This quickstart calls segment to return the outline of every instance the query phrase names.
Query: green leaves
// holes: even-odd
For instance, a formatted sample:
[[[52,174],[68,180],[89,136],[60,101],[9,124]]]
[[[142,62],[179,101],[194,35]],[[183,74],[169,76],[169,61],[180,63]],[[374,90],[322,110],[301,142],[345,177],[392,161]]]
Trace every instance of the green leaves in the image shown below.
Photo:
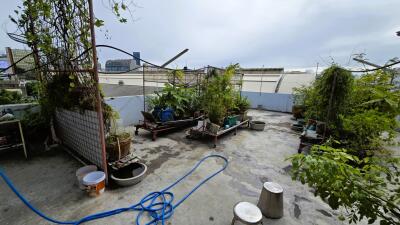
[[[100,19],[97,19],[97,17],[94,24],[96,27],[100,27],[104,26],[104,21]]]
[[[150,97],[146,100],[149,104],[149,108],[153,108],[157,106],[164,109],[168,107],[173,108],[176,118],[181,118],[187,116],[192,116],[193,112],[199,109],[198,98],[198,94],[194,88],[189,88],[183,87],[179,85],[172,85],[167,83],[161,92],[156,92],[154,97]]]
[[[201,99],[203,108],[207,111],[211,122],[218,124],[222,122],[223,118],[227,115],[229,111],[235,110],[236,106],[235,102],[238,93],[236,92],[232,83],[232,79],[235,74],[237,69],[239,68],[238,64],[228,66],[223,73],[221,73],[215,69],[210,72],[210,75],[204,85],[202,94]]]
[[[348,212],[346,216],[341,218],[355,223],[366,217],[371,224],[379,218],[383,224],[400,224],[400,208],[398,203],[400,199],[399,189],[400,183],[391,181],[391,185],[386,185],[389,183],[386,173],[396,177],[400,174],[393,174],[393,169],[388,168],[392,166],[400,167],[399,158],[383,157],[377,157],[373,156],[360,159],[356,156],[350,154],[344,149],[337,149],[324,145],[321,146],[313,146],[309,155],[298,154],[289,158],[292,163],[292,168],[291,172],[292,178],[307,184],[315,190],[315,194],[318,195],[328,203],[332,209],[345,208]]]
[[[306,110],[305,114],[307,118],[328,121],[330,134],[333,138],[341,142],[333,145],[353,150],[355,155],[364,155],[366,152],[378,150],[385,144],[393,139],[394,135],[394,129],[398,126],[395,117],[400,114],[400,90],[394,89],[394,86],[390,83],[391,75],[383,71],[377,71],[354,78],[346,71],[335,65],[324,71],[320,77],[309,87],[304,87],[295,89],[295,98],[296,104],[303,104]],[[331,101],[331,109],[328,114],[328,106]],[[331,93],[334,93],[332,99],[330,99]],[[387,134],[383,139],[382,134]]]

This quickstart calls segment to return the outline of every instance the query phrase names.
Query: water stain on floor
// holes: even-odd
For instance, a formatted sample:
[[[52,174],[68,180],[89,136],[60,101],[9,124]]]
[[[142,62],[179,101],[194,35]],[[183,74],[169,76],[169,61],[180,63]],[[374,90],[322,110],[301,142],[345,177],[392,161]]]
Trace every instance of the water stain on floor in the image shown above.
[[[299,218],[301,214],[301,210],[298,204],[294,203],[293,202],[294,206],[294,214],[295,218],[299,219],[297,218]]]
[[[159,157],[149,162],[148,171],[149,174],[153,173],[155,170],[161,167],[163,163],[164,163],[169,160],[168,159],[172,157],[176,157],[180,154],[179,152],[173,153],[163,152]]]

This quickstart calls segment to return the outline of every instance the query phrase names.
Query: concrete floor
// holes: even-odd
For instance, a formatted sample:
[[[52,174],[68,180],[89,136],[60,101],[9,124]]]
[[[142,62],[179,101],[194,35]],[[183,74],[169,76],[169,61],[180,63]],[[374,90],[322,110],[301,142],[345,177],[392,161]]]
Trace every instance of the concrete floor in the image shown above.
[[[36,206],[47,214],[61,220],[73,220],[95,212],[130,205],[137,202],[148,192],[160,190],[170,184],[187,171],[201,158],[212,153],[221,154],[229,158],[229,167],[223,172],[203,186],[181,205],[176,210],[172,219],[168,220],[168,224],[181,225],[202,225],[206,224],[229,225],[233,217],[232,208],[239,201],[257,202],[264,181],[272,181],[281,184],[284,189],[284,217],[276,220],[264,219],[264,224],[284,225],[337,224],[345,224],[337,219],[338,212],[333,210],[319,198],[314,196],[309,188],[299,182],[292,181],[288,173],[290,165],[286,158],[296,153],[299,142],[298,134],[290,131],[291,115],[282,113],[251,110],[249,114],[256,120],[261,120],[267,123],[265,131],[259,132],[241,128],[235,137],[232,132],[221,138],[216,149],[211,148],[211,142],[185,139],[184,130],[159,137],[154,143],[147,132],[141,130],[138,136],[134,137],[133,151],[145,160],[149,166],[149,172],[146,178],[137,186],[108,190],[98,198],[90,198],[79,190],[75,182],[75,170],[81,166],[78,162],[61,150],[46,152],[29,160],[25,160],[21,152],[11,152],[0,155],[0,164],[25,196]],[[26,225],[49,224],[34,214],[0,181],[0,224],[5,225]],[[186,181],[172,190],[178,200],[204,177],[221,167],[222,162],[212,159],[204,164],[196,173],[186,179]],[[118,225],[134,224],[135,213],[130,212],[86,224],[108,224]]]

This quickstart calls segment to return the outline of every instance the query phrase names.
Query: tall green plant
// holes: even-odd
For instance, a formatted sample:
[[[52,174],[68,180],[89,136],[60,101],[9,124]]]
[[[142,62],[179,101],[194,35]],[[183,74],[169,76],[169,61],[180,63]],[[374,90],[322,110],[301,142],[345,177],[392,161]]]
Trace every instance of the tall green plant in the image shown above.
[[[237,65],[231,65],[227,67],[223,74],[219,74],[216,72],[211,72],[212,76],[209,77],[207,81],[205,81],[203,90],[201,100],[204,110],[208,112],[209,116],[211,122],[218,124],[220,124],[225,116],[231,111],[235,109],[235,99],[237,94],[231,81],[237,70],[239,66]]]
[[[321,76],[316,79],[311,90],[307,91],[310,99],[306,99],[305,102],[307,108],[306,115],[308,117],[323,121],[328,123],[329,127],[333,129],[341,127],[340,115],[346,113],[349,107],[349,98],[353,85],[353,77],[351,73],[336,65],[333,65],[322,72]]]

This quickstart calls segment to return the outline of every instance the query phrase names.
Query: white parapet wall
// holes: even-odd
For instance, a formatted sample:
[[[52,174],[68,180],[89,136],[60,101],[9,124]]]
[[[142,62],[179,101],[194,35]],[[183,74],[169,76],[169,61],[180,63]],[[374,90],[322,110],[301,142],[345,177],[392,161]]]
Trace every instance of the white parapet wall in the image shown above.
[[[139,120],[144,120],[141,112],[144,108],[144,99],[143,95],[137,95],[133,96],[123,96],[117,97],[105,98],[106,103],[111,106],[113,110],[117,111],[121,120],[121,125],[125,127],[128,126],[134,125],[139,123]],[[271,93],[244,92],[242,92],[242,96],[247,96],[251,103],[251,108],[257,108],[259,104],[264,109],[274,111],[287,112],[291,112],[293,103],[292,96],[291,94]]]
[[[19,104],[14,104],[0,105],[0,112],[4,111],[2,110],[6,110],[10,109],[18,120],[23,118],[26,111],[37,112],[39,112],[40,108],[39,104],[37,103],[23,103]]]
[[[292,112],[293,101],[293,97],[292,94],[274,93],[266,93],[242,91],[242,96],[246,96],[249,100],[251,103],[251,108],[258,108],[259,106],[263,109],[267,110],[283,112]]]
[[[144,108],[144,99],[143,95],[137,95],[133,96],[125,96],[115,97],[105,98],[106,103],[111,106],[113,110],[117,111],[124,127],[137,124],[141,120],[143,119],[141,112]]]

